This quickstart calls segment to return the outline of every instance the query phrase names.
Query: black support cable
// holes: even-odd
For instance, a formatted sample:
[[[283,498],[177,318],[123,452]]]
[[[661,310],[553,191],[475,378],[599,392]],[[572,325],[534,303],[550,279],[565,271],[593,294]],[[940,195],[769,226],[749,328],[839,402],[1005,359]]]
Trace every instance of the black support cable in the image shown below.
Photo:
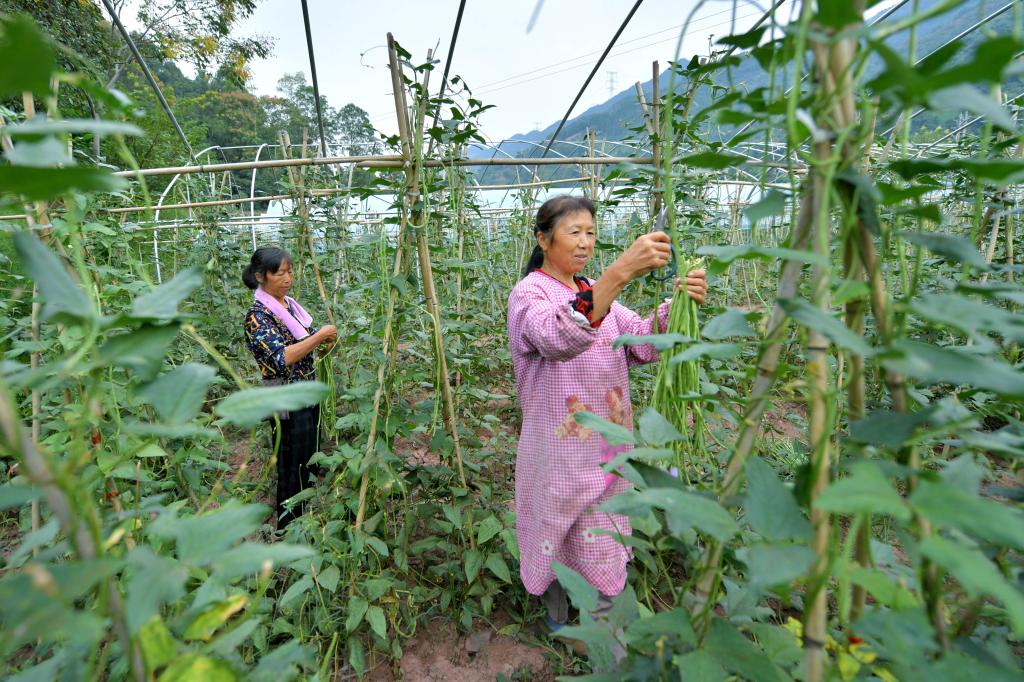
[[[605,59],[628,24],[644,0],[637,0],[603,52],[577,94],[546,146],[540,158],[544,158],[550,150],[558,135],[564,126],[595,75]]]
[[[1015,0],[1008,3],[1004,6],[978,21],[957,35],[936,48],[923,57],[915,60],[912,67],[916,67],[922,62],[946,47],[972,33],[993,19],[1001,15],[1013,7],[1018,0]],[[896,126],[894,125],[879,135],[879,137],[885,137],[891,134],[895,131]],[[920,108],[910,115],[910,120],[912,120],[928,109]],[[1021,55],[1017,54],[1015,59]]]
[[[443,98],[447,84],[456,44],[460,29],[466,2],[466,0],[460,0],[460,3],[446,60],[441,85],[437,96],[439,100]],[[431,128],[436,127],[439,118],[441,102],[435,112]]]
[[[137,47],[120,20],[110,0],[102,0],[113,22],[128,46],[133,56],[156,95],[158,100],[171,122],[194,164],[199,163],[190,144],[181,127],[176,119],[170,106],[162,93],[161,89]]]
[[[872,26],[879,24],[884,21],[906,4],[910,0],[901,0],[896,5],[883,12],[880,16],[873,18],[868,24]],[[726,144],[728,146],[738,137],[754,125],[754,121],[749,121],[732,134]],[[805,73],[802,77],[800,82],[801,84],[808,79],[809,74]],[[791,86],[784,91],[784,96],[788,95],[791,91],[793,86]],[[782,3],[778,2],[769,12],[773,11],[779,7]],[[767,18],[768,14],[766,14],[762,21]]]
[[[325,134],[318,83],[310,25],[307,0],[301,0],[306,41],[311,72],[311,77],[314,94],[320,140],[320,156],[326,158],[327,154]]]

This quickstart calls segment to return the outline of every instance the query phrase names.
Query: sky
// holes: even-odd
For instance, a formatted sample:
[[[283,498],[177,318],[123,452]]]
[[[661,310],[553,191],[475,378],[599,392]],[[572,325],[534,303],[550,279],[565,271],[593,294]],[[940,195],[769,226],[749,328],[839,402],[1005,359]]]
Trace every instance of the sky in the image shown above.
[[[496,106],[479,119],[484,135],[493,141],[545,127],[559,120],[633,4],[633,0],[543,0],[531,31],[526,32],[538,0],[467,0],[451,71],[463,77],[477,99]],[[386,35],[389,30],[418,63],[424,60],[428,49],[435,48],[438,63],[430,84],[435,92],[439,85],[459,4],[458,0],[387,0],[348,2],[337,0],[308,0],[311,28],[321,95],[336,109],[351,102],[367,111],[375,128],[389,135],[396,132],[395,113],[387,64]],[[639,82],[651,79],[653,60],[660,60],[662,69],[673,59],[680,30],[697,0],[644,0],[574,111],[574,116]],[[301,71],[310,76],[300,0],[262,0],[254,14],[236,28],[237,35],[264,34],[276,39],[272,57],[253,63],[251,87],[259,94],[275,94],[277,80],[286,73]],[[734,12],[737,33],[746,30],[760,17],[769,1],[707,0],[693,17],[681,55],[706,54],[710,35],[716,39],[729,34]],[[789,0],[781,7],[788,17],[794,2]]]

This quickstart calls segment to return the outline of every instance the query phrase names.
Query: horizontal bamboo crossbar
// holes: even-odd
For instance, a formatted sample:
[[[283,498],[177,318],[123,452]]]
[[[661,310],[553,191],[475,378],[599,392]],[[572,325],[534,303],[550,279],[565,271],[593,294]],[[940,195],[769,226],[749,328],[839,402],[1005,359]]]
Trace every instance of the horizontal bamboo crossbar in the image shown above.
[[[320,165],[341,165],[352,164],[365,168],[403,168],[406,162],[399,155],[377,155],[373,156],[316,157],[268,160],[141,169],[137,171],[118,171],[115,175],[125,177],[211,173],[257,169]],[[431,159],[421,162],[422,167],[479,166],[521,165],[526,166],[549,165],[613,165],[622,163],[651,164],[650,157],[561,157],[531,159],[509,158],[456,159],[446,160]]]
[[[294,198],[289,194],[274,195],[170,204],[152,207],[153,210],[172,210],[236,205],[285,200]],[[475,191],[484,190],[503,190],[590,181],[592,176],[547,180],[525,183],[478,185],[469,188]],[[326,196],[349,193],[349,188],[327,188],[311,190],[308,194],[315,197]],[[148,211],[151,207],[141,206],[101,209],[106,212],[117,214]],[[0,216],[0,219],[13,219],[24,218],[18,214],[13,216]]]

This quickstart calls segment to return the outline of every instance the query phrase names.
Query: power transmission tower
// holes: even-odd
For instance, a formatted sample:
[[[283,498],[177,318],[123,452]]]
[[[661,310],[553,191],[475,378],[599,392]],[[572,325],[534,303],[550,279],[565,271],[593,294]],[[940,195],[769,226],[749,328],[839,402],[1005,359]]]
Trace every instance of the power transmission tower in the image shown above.
[[[616,92],[616,84],[617,72],[613,71],[607,71],[608,85],[608,89],[609,97],[615,96]]]

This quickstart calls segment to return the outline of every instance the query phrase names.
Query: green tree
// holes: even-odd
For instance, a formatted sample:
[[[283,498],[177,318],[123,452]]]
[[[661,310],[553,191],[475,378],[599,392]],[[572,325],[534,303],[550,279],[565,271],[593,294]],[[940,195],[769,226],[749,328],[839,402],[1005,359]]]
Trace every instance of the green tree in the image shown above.
[[[202,71],[223,69],[236,86],[241,86],[250,79],[249,64],[254,58],[266,58],[271,52],[274,40],[267,35],[245,36],[232,35],[238,23],[252,14],[260,0],[141,0],[135,17],[143,28],[133,37],[146,56],[157,55],[166,59],[188,63]],[[114,71],[107,83],[114,84],[132,60],[125,45],[119,51]],[[118,15],[128,9],[129,0],[112,0]]]

